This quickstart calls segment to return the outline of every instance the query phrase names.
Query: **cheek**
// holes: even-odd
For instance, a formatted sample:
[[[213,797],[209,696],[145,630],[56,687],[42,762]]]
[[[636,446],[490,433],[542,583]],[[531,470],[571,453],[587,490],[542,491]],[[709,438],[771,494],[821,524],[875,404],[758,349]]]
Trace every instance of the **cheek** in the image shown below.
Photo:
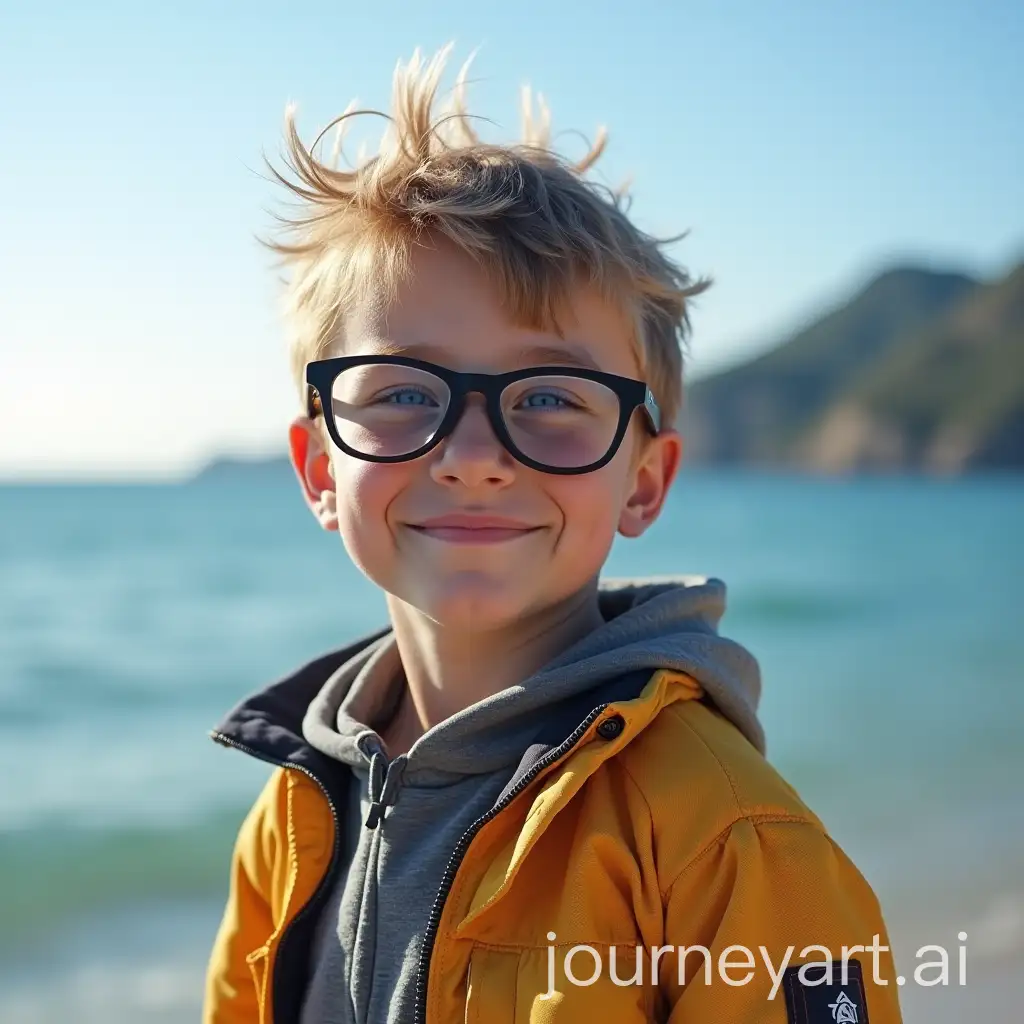
[[[561,540],[563,546],[576,550],[607,549],[613,540],[617,529],[622,501],[622,482],[614,464],[596,473],[564,478],[548,492],[562,511],[564,523]]]
[[[371,463],[352,458],[343,453],[336,453],[333,461],[336,485],[339,532],[352,558],[365,569],[367,560],[373,558],[390,536],[386,515],[391,504],[402,489],[407,471],[403,465],[390,466]]]

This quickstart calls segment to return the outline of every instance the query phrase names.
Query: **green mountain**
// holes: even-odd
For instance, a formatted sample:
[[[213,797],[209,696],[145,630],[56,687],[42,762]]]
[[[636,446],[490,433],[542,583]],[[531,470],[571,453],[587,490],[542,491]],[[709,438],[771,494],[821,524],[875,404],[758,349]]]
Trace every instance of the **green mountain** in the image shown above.
[[[852,299],[756,359],[693,383],[686,396],[681,425],[687,436],[688,461],[695,463],[738,463],[833,472],[900,470],[952,473],[984,468],[1024,468],[1024,268],[1023,264],[1002,281],[982,284],[964,275],[904,267],[882,273]]]

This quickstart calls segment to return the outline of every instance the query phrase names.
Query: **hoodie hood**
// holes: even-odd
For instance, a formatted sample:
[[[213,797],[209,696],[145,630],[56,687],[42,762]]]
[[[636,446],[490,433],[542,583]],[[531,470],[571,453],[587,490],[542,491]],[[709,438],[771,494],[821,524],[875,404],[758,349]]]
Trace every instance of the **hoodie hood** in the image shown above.
[[[763,753],[766,741],[756,713],[761,691],[758,662],[743,646],[718,634],[718,626],[726,607],[726,584],[715,578],[688,576],[635,581],[607,580],[599,586],[599,605],[605,624],[578,641],[528,679],[476,703],[429,730],[402,760],[407,779],[417,773],[422,784],[441,784],[460,776],[493,772],[518,760],[525,746],[550,733],[551,715],[570,721],[569,731],[602,698],[601,687],[625,677],[644,680],[659,668],[687,673],[699,682],[707,698]],[[388,631],[335,670],[309,705],[302,726],[307,742],[332,758],[364,771],[381,748],[375,729],[389,718],[404,684],[393,634]]]
[[[757,713],[761,694],[760,667],[755,657],[742,645],[718,634],[718,627],[726,609],[726,584],[720,580],[699,575],[604,581],[599,589],[599,605],[606,624],[577,643],[543,670],[541,677],[562,671],[571,663],[574,672],[590,673],[596,684],[618,675],[645,670],[668,669],[688,674],[699,682],[708,698],[763,755],[766,741]]]

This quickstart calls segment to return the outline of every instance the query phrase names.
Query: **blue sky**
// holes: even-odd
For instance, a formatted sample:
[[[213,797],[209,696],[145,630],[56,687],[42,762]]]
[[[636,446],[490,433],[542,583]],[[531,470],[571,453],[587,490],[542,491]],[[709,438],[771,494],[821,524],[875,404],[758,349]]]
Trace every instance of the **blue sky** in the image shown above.
[[[277,192],[259,175],[261,152],[276,153],[285,103],[295,101],[307,137],[356,97],[365,105],[387,106],[393,65],[418,46],[429,52],[454,39],[451,73],[476,48],[470,109],[493,120],[492,140],[516,136],[518,88],[527,81],[548,99],[566,153],[603,123],[612,140],[601,173],[610,184],[633,177],[635,218],[660,235],[691,231],[673,253],[695,273],[717,279],[694,309],[693,368],[697,374],[745,357],[899,260],[995,277],[1024,256],[1024,146],[1019,112],[1024,93],[1024,6],[1009,2],[807,3],[569,2],[325,4],[311,0],[291,10],[278,3],[49,3],[5,5],[0,21],[3,158],[0,168],[0,477],[177,475],[215,453],[276,451],[297,401],[288,377],[272,262],[253,237],[268,227]]]

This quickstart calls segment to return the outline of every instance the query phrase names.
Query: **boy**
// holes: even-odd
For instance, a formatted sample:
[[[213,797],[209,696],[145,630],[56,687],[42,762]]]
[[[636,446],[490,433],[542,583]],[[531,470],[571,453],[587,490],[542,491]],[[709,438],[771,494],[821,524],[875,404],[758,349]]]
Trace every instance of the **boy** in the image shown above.
[[[295,369],[308,405],[290,428],[290,453],[306,502],[324,529],[338,531],[351,559],[387,594],[390,628],[317,659],[236,708],[213,736],[277,766],[237,837],[228,904],[209,965],[205,1021],[283,1023],[664,1021],[686,1024],[893,1024],[900,1019],[885,929],[872,891],[808,809],[764,760],[757,663],[743,647],[716,634],[726,591],[714,578],[600,587],[597,579],[615,535],[640,536],[656,519],[680,464],[682,441],[677,431],[687,299],[703,290],[628,221],[616,198],[582,179],[602,146],[573,168],[548,152],[546,121],[528,146],[482,145],[464,116],[462,72],[452,117],[436,118],[434,100],[447,49],[423,67],[417,57],[396,72],[392,133],[377,157],[351,172],[325,165],[288,124],[291,177],[277,175],[305,205],[279,249],[291,266]]]

